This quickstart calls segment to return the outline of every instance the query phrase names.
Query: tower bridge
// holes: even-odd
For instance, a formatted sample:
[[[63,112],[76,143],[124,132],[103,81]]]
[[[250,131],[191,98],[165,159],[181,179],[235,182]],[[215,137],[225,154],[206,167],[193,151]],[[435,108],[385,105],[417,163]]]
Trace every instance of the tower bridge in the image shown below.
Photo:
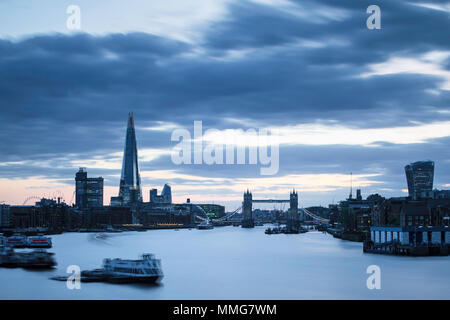
[[[300,220],[298,212],[298,194],[294,189],[290,194],[290,200],[266,199],[253,199],[252,194],[248,189],[244,196],[242,210],[243,214],[242,227],[245,228],[254,228],[254,221],[252,209],[253,203],[290,203],[290,207],[286,227],[287,232],[296,232],[300,227]]]
[[[243,217],[241,224],[243,228],[253,228],[255,224],[253,216],[253,203],[289,203],[290,205],[286,227],[287,233],[296,233],[300,228],[300,214],[311,217],[313,220],[323,224],[328,224],[329,220],[311,212],[305,208],[298,208],[298,194],[294,189],[290,194],[290,199],[253,199],[252,194],[248,189],[244,194],[242,206],[235,210],[220,218],[214,219],[209,219],[203,209],[197,205],[194,206],[198,209],[198,213],[194,216],[201,221],[210,221],[214,223],[221,222],[230,221],[231,218],[241,210],[242,210]]]

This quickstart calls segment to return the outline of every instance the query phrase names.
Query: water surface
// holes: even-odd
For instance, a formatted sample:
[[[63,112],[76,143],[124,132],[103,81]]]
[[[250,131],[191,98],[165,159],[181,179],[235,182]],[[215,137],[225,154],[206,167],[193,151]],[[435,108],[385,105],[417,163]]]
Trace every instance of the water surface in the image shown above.
[[[0,299],[7,299],[450,299],[450,257],[401,257],[366,254],[362,253],[362,244],[344,241],[323,233],[317,232],[295,235],[265,235],[263,227],[244,229],[230,226],[208,230],[155,230],[144,232],[128,232],[111,234],[105,239],[95,239],[94,234],[80,233],[68,233],[51,237],[54,245],[50,251],[55,252],[58,265],[54,271],[29,271],[21,269],[0,269]],[[143,252],[151,252],[161,259],[165,276],[160,286],[124,285],[101,283],[81,283],[81,290],[68,290],[65,283],[47,279],[54,275],[64,275],[69,265],[79,265],[82,270],[100,267],[104,257],[136,259]],[[381,269],[381,290],[369,290],[366,286],[368,265],[378,265]]]

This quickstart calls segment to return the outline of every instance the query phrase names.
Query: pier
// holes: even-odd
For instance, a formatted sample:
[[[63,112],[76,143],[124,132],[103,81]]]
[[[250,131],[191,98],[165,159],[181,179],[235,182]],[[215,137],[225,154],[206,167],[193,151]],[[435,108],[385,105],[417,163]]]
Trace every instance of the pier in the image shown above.
[[[450,231],[448,226],[442,227],[370,227],[370,239],[366,239],[363,248],[364,252],[368,253],[419,256],[434,256],[432,255],[448,256],[450,244]]]

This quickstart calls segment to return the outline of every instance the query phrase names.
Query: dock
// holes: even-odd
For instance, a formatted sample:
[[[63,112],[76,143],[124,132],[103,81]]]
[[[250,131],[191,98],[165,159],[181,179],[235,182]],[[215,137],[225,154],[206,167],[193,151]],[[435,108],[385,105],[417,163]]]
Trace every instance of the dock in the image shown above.
[[[366,253],[415,256],[448,256],[450,247],[450,229],[445,225],[444,227],[374,227],[370,227],[370,239],[364,240],[363,251]]]

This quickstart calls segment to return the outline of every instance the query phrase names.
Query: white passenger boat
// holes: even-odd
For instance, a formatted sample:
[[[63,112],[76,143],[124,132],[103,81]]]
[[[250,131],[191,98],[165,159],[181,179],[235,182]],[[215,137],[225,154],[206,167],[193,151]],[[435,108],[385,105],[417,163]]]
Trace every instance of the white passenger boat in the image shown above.
[[[52,246],[52,242],[50,237],[47,237],[40,235],[36,236],[31,236],[27,238],[27,246],[31,248],[51,248]]]
[[[107,281],[114,282],[129,283],[133,282],[150,283],[156,283],[161,281],[164,275],[163,274],[160,260],[155,258],[153,254],[147,254],[142,254],[142,259],[136,260],[112,259],[105,259],[104,261],[103,268]]]
[[[147,254],[142,254],[142,259],[137,260],[113,259],[104,259],[102,268],[91,270],[87,270],[81,271],[81,282],[101,282],[124,283],[157,283],[161,281],[164,275],[161,266],[161,261],[155,258],[153,254]],[[69,278],[66,276],[56,276],[50,278],[59,281],[65,281]]]

